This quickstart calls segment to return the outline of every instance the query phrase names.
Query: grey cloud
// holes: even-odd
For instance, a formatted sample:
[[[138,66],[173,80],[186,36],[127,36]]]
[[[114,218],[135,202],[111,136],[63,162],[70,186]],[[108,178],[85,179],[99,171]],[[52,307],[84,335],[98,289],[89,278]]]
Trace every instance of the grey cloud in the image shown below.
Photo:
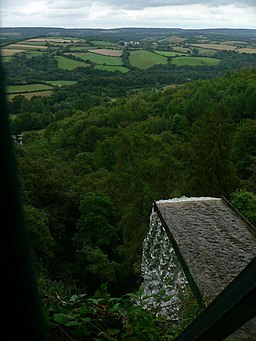
[[[137,1],[131,0],[133,1],[125,0],[100,0],[99,2],[113,6],[117,8],[130,9],[142,9],[148,7],[174,6],[180,5],[203,4],[212,6],[216,7],[217,6],[233,4],[240,7],[252,6],[256,7],[256,0],[246,0],[242,2],[237,0],[144,0],[140,1],[136,0]]]
[[[22,0],[24,1],[16,0],[1,0],[2,8],[12,8],[19,7],[22,5],[27,5],[39,2],[44,2],[50,8],[60,8],[64,9],[77,8],[83,8],[88,7],[94,5],[103,5],[112,7],[120,9],[141,9],[149,7],[174,6],[180,5],[203,4],[215,7],[223,5],[234,4],[238,7],[242,7],[251,6],[256,7],[256,0],[246,0],[242,1],[236,0],[47,0]]]

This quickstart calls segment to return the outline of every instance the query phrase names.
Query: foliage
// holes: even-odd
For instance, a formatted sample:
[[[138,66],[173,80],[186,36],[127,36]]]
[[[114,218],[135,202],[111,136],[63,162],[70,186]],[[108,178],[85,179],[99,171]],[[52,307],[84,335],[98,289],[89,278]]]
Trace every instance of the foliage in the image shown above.
[[[238,211],[253,224],[256,226],[256,196],[254,193],[240,189],[235,192],[231,194],[231,202]]]
[[[131,56],[138,52],[129,47],[124,48],[123,61],[129,72],[125,73],[97,70],[93,63],[71,70],[65,70],[58,67],[57,59],[77,63],[82,61],[64,57],[69,48],[63,47],[59,52],[50,46],[45,55],[28,58],[24,55],[15,56],[7,76],[8,84],[18,85],[24,83],[38,84],[57,81],[69,81],[78,82],[66,87],[54,89],[54,94],[48,98],[32,97],[31,101],[17,95],[8,105],[12,116],[12,134],[21,134],[23,145],[15,145],[22,193],[38,274],[46,278],[41,284],[50,336],[55,340],[71,339],[76,340],[171,340],[199,312],[195,303],[189,296],[183,298],[181,323],[168,322],[154,310],[146,308],[147,299],[139,288],[141,281],[140,267],[142,242],[148,229],[148,221],[153,200],[185,195],[226,196],[249,221],[255,222],[256,161],[255,140],[255,106],[256,68],[245,68],[239,72],[228,72],[223,78],[216,78],[229,70],[233,70],[254,62],[253,56],[247,57],[230,52],[217,52],[215,57],[222,60],[217,66],[176,66],[171,63],[172,55],[168,58],[152,52],[152,45],[150,51],[143,48],[142,52],[166,61],[167,65],[155,65],[144,70],[130,66]],[[107,282],[109,293],[101,286]],[[175,83],[175,88],[162,87]]]
[[[136,292],[127,294],[119,298],[113,298],[108,294],[106,285],[103,285],[90,297],[84,294],[71,294],[66,292],[62,284],[41,279],[40,283],[44,312],[49,340],[116,340],[149,340],[156,341],[165,340],[171,341],[181,332],[187,322],[196,316],[197,313],[190,301],[184,299],[183,303],[186,308],[182,314],[183,322],[171,321],[165,317],[158,314],[158,310],[155,306],[152,310],[146,305],[149,297],[144,295],[143,286]],[[153,297],[161,301],[166,298],[162,295]]]
[[[185,56],[187,57],[178,57],[172,58],[172,63],[178,66],[182,66],[187,65],[193,66],[206,65],[204,66],[213,65],[217,65],[220,61],[220,59],[203,57],[189,57]]]
[[[19,172],[25,204],[38,210],[29,212],[33,217],[39,212],[47,217],[44,224],[38,218],[38,225],[46,226],[53,241],[52,256],[43,261],[42,256],[37,257],[51,278],[64,281],[69,287],[77,286],[82,290],[91,293],[104,282],[108,282],[110,293],[119,296],[137,288],[140,282],[141,245],[148,228],[148,220],[153,200],[185,195],[205,195],[214,196],[225,195],[228,199],[236,188],[244,188],[254,194],[256,170],[255,155],[255,108],[253,100],[247,100],[245,112],[237,103],[237,99],[254,93],[255,68],[208,81],[200,81],[172,89],[144,91],[111,101],[81,92],[78,84],[55,93],[53,100],[35,98],[30,101],[17,97],[12,106],[17,128],[19,117],[31,115],[40,119],[49,111],[56,119],[43,130],[23,133],[23,146],[16,145]],[[38,236],[34,235],[35,243]]]

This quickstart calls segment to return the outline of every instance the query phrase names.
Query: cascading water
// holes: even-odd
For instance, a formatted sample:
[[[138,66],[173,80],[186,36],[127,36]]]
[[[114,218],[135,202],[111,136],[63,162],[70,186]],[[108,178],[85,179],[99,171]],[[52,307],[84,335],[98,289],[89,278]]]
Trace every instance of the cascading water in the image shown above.
[[[147,307],[158,307],[158,314],[164,315],[166,318],[174,320],[179,318],[180,303],[181,297],[184,297],[190,290],[187,280],[168,237],[164,229],[156,211],[152,207],[152,212],[150,218],[150,225],[148,233],[143,242],[143,247],[141,269],[143,280],[144,295],[147,297]],[[156,297],[159,295],[161,296],[164,291],[166,296],[161,303]]]

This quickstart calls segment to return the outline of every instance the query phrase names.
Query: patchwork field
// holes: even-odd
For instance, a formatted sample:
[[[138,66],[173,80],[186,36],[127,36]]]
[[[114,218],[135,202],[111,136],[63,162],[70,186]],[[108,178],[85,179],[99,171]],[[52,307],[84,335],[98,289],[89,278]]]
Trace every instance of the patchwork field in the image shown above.
[[[130,52],[129,60],[132,66],[144,69],[147,68],[151,67],[157,64],[167,64],[167,59],[165,56],[145,50],[136,50]]]
[[[158,54],[162,55],[166,57],[173,57],[177,56],[184,55],[184,54],[177,52],[167,51],[163,51],[155,50],[154,52]]]
[[[20,96],[24,96],[26,98],[30,100],[33,96],[40,96],[44,97],[48,96],[47,97],[52,95],[53,93],[53,91],[41,91],[37,92],[29,92],[21,93],[11,94],[7,94],[8,100],[11,100],[18,95]]]
[[[29,39],[26,41],[31,42],[45,42],[62,43],[72,43],[70,42],[76,43],[81,41],[81,39],[73,38],[64,38],[48,37],[44,37],[42,38],[35,38]]]
[[[241,53],[256,54],[256,48],[242,48],[240,49],[236,50],[240,53]]]
[[[7,86],[6,92],[8,93],[6,94],[13,94],[29,92],[36,92],[41,91],[52,90],[53,88],[52,86],[43,84],[27,84],[23,85],[13,85]]]
[[[15,43],[17,44],[12,44],[5,47],[5,49],[19,49],[19,50],[38,49],[46,50],[47,48],[47,46],[41,45],[35,45],[25,44]]]
[[[69,47],[70,51],[85,51],[83,50],[88,51],[90,48],[91,50],[91,45],[85,46],[81,46],[77,45],[79,46],[71,46]]]
[[[227,45],[238,45],[236,44],[240,45],[243,44],[243,45],[247,45],[248,43],[244,41],[223,41],[225,42],[221,42],[220,44]]]
[[[101,55],[117,57],[121,57],[122,56],[122,52],[121,50],[103,49],[91,49],[89,50],[88,51],[88,52],[95,53]]]
[[[90,42],[95,46],[101,46],[99,47],[104,46],[117,46],[117,44],[115,43],[113,43],[109,41],[93,40]]]
[[[196,50],[197,49],[199,54],[203,56],[210,57],[214,56],[217,52],[217,50],[208,49],[202,48],[198,48],[197,46]]]
[[[5,49],[5,48],[1,50],[1,55],[4,56],[12,56],[19,53],[24,52],[24,50],[12,49]]]
[[[120,71],[122,73],[126,73],[130,70],[127,68],[122,66],[118,66],[102,65],[96,65],[95,68],[96,69],[107,71],[115,72],[116,71]]]
[[[10,62],[13,58],[10,56],[1,56],[3,57],[2,60],[5,64],[5,62]]]
[[[117,57],[100,55],[95,53],[89,52],[85,53],[71,53],[75,56],[80,58],[84,60],[89,60],[94,63],[100,65],[104,65],[102,64],[109,65],[117,65],[121,66],[123,65],[123,61],[121,57]]]
[[[26,51],[26,57],[29,58],[40,56],[44,54],[46,52],[42,51]]]
[[[54,80],[50,81],[48,81],[45,83],[55,86],[68,86],[77,84],[77,81],[65,80]]]
[[[89,65],[84,62],[78,61],[68,58],[61,56],[56,56],[55,58],[57,59],[58,65],[59,68],[69,70],[73,70],[78,67],[89,67],[87,66]]]
[[[174,46],[173,49],[178,52],[184,54],[186,54],[190,52],[192,50],[188,47],[186,47]]]
[[[210,66],[217,65],[220,61],[220,59],[203,57],[176,57],[172,59],[172,63],[178,66],[182,66],[186,65],[191,66]]]
[[[208,49],[218,50],[225,51],[223,50],[229,51],[233,51],[237,49],[237,47],[236,46],[220,44],[194,44],[190,46],[196,47]]]
[[[178,36],[173,35],[171,36],[161,40],[162,41],[167,41],[173,43],[180,43],[186,41],[184,40],[188,40],[186,38]]]
[[[43,41],[37,42],[32,41],[28,40],[24,40],[26,41],[20,41],[19,44],[23,44],[35,46],[42,45],[40,46],[44,46],[48,43]]]

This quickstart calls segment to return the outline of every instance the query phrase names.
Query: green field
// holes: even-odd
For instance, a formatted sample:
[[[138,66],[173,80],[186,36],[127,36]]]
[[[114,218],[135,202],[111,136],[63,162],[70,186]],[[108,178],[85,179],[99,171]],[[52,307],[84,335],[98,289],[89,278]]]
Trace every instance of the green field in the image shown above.
[[[215,55],[217,51],[215,50],[200,48],[196,48],[198,51],[200,55],[208,57],[211,57]]]
[[[105,41],[95,40],[90,42],[95,46],[101,46],[99,47],[105,46],[103,47],[108,46],[117,46],[117,44],[115,43],[109,42],[111,41]]]
[[[105,65],[96,65],[95,68],[96,69],[108,71],[114,72],[115,71],[120,71],[122,73],[126,73],[130,70],[128,68],[121,66],[117,66],[113,65],[115,66]]]
[[[9,62],[14,58],[11,56],[2,56],[2,61],[5,62]]]
[[[256,54],[256,48],[242,48],[237,50],[239,51],[237,52],[241,53]]]
[[[87,46],[73,46],[69,47],[70,51],[83,51],[83,50],[87,51],[87,50],[92,48],[93,47],[89,45]]]
[[[178,52],[184,54],[190,53],[191,51],[192,50],[188,47],[174,46],[173,49]]]
[[[78,61],[68,58],[61,56],[57,56],[56,58],[58,63],[58,67],[62,69],[71,70],[73,70],[78,67],[86,67],[89,65],[83,62],[79,61]]]
[[[31,45],[36,47],[36,46],[40,45],[38,46],[43,46],[47,44],[47,43],[43,41],[38,41],[40,42],[26,40],[24,41],[18,42],[21,44]]]
[[[186,65],[193,66],[211,66],[219,64],[220,60],[221,59],[202,57],[176,57],[172,59],[172,63],[178,66],[182,66]]]
[[[48,81],[45,83],[55,86],[68,86],[77,84],[77,81],[65,80],[56,80],[58,81],[53,80],[52,81]]]
[[[145,50],[137,50],[135,51],[131,51],[130,54],[129,58],[131,65],[135,67],[144,69],[148,68],[157,64],[167,64],[167,59],[165,56]]]
[[[40,91],[38,92],[28,92],[13,94],[9,94],[8,96],[8,100],[12,100],[14,97],[20,95],[18,96],[23,96],[28,99],[30,100],[33,96],[39,96],[44,97],[51,96],[53,93],[53,91]]]
[[[27,51],[28,50],[37,50],[41,51],[43,50],[47,50],[47,46],[42,45],[35,45],[24,43],[25,44],[19,43],[14,43],[16,44],[11,44],[6,46],[6,49],[14,49]]]
[[[36,57],[41,55],[45,52],[39,51],[23,51],[26,52],[26,57],[29,58]]]
[[[161,40],[162,41],[168,41],[174,43],[180,43],[186,41],[184,40],[188,40],[186,38],[179,36],[173,35],[171,36]]]
[[[31,92],[40,91],[44,91],[53,89],[53,87],[49,85],[41,84],[26,84],[24,85],[13,85],[7,86],[7,93],[9,94],[18,93]]]
[[[155,50],[154,52],[158,54],[162,55],[166,57],[172,57],[184,55],[184,54],[176,52],[168,51],[163,51]]]
[[[89,60],[94,63],[100,65],[116,65],[121,66],[123,65],[123,61],[121,57],[117,57],[107,56],[97,54],[89,52],[85,53],[73,53],[73,55],[78,57],[84,60]]]

